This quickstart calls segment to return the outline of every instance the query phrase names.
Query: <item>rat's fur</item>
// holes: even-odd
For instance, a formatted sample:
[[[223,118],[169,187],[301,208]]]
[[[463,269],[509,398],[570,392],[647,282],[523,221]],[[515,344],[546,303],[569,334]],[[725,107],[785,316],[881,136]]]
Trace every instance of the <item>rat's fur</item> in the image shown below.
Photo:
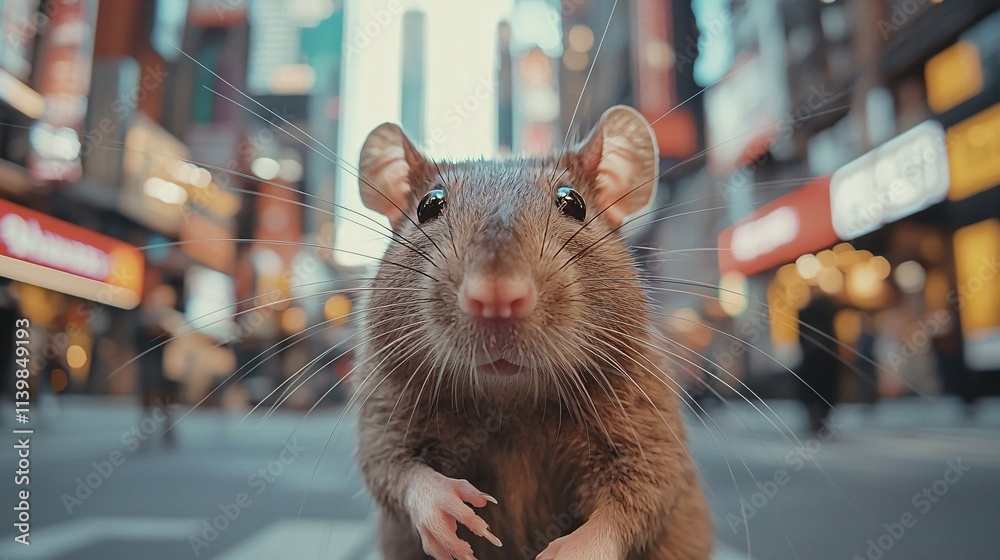
[[[534,558],[553,540],[599,518],[607,533],[607,550],[595,550],[586,558],[707,559],[713,538],[706,504],[684,444],[684,432],[674,383],[662,370],[650,336],[649,307],[631,257],[612,228],[617,222],[600,218],[585,226],[557,211],[552,196],[554,178],[579,190],[588,202],[587,220],[596,216],[601,187],[593,165],[588,165],[588,145],[557,158],[432,164],[422,157],[403,137],[408,189],[396,204],[414,221],[396,215],[397,242],[391,243],[375,280],[366,327],[370,337],[361,392],[359,461],[364,478],[381,511],[380,544],[387,560],[427,558],[406,509],[407,489],[417,475],[429,468],[451,478],[465,479],[499,501],[476,510],[504,545],[499,549],[459,524],[459,536],[471,544],[477,560]],[[459,310],[457,294],[464,275],[472,271],[498,274],[530,274],[538,290],[538,306],[529,318],[501,326],[477,323]],[[443,215],[416,228],[415,208],[425,191],[444,186],[448,203]],[[509,378],[476,370],[483,352],[519,363],[528,370]]]

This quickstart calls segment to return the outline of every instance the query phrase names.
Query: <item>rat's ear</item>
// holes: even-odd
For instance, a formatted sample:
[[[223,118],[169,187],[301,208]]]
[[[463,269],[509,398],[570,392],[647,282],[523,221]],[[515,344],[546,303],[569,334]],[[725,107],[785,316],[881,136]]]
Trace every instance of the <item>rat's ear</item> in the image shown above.
[[[360,196],[365,206],[388,217],[391,225],[395,228],[411,205],[414,197],[410,183],[411,177],[421,172],[428,164],[426,159],[413,145],[399,126],[391,123],[383,123],[369,134],[361,149],[359,167]]]
[[[652,198],[656,187],[658,171],[658,149],[650,126],[642,115],[634,109],[626,106],[615,106],[606,111],[587,139],[578,149],[579,159],[586,174],[595,177],[596,191],[596,211],[604,211],[603,216],[615,227],[619,226],[625,218],[645,206]]]

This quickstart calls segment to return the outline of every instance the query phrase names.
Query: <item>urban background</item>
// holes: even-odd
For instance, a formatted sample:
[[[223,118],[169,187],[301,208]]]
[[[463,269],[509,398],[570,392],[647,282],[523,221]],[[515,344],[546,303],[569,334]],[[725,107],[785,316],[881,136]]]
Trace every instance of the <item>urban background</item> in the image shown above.
[[[581,135],[613,104],[631,104],[652,123],[663,171],[653,206],[622,230],[642,267],[676,374],[688,390],[692,448],[712,503],[720,558],[996,558],[1000,491],[1000,13],[996,0],[175,0],[0,0],[0,372],[4,428],[32,428],[30,546],[21,545],[16,491],[4,490],[4,558],[313,558],[374,559],[371,509],[353,465],[349,387],[364,286],[386,241],[367,226],[354,167],[366,133],[383,121],[397,122],[431,157],[452,158],[549,153]],[[31,417],[15,417],[19,370],[26,370]],[[4,453],[4,468],[17,469],[17,455]]]

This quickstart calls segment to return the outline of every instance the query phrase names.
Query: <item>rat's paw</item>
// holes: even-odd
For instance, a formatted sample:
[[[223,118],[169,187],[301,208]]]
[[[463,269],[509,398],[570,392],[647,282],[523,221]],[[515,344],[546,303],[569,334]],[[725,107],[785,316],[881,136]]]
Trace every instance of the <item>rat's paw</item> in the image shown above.
[[[559,538],[553,541],[537,556],[535,560],[616,560],[622,558],[621,554],[615,552],[615,548],[611,541],[605,536],[585,524],[578,529],[568,535]]]
[[[430,472],[417,478],[408,491],[406,503],[411,519],[421,538],[424,552],[438,560],[474,560],[471,545],[457,537],[457,524],[462,523],[474,533],[485,538],[498,547],[502,543],[489,531],[488,526],[466,503],[482,508],[489,502],[496,503],[495,499],[477,489],[467,481],[449,478],[435,472]]]

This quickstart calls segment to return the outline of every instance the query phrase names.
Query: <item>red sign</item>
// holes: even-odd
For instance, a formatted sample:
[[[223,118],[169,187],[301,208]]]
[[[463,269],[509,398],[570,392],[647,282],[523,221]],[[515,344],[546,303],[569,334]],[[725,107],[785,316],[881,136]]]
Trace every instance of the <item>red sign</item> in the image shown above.
[[[0,199],[0,274],[9,278],[123,308],[134,308],[140,301],[145,256],[137,248],[117,240]]]
[[[720,274],[736,271],[748,276],[794,260],[803,254],[813,252],[835,243],[838,239],[832,225],[830,195],[830,176],[825,176],[814,180],[798,189],[769,203],[720,233],[718,240]]]

